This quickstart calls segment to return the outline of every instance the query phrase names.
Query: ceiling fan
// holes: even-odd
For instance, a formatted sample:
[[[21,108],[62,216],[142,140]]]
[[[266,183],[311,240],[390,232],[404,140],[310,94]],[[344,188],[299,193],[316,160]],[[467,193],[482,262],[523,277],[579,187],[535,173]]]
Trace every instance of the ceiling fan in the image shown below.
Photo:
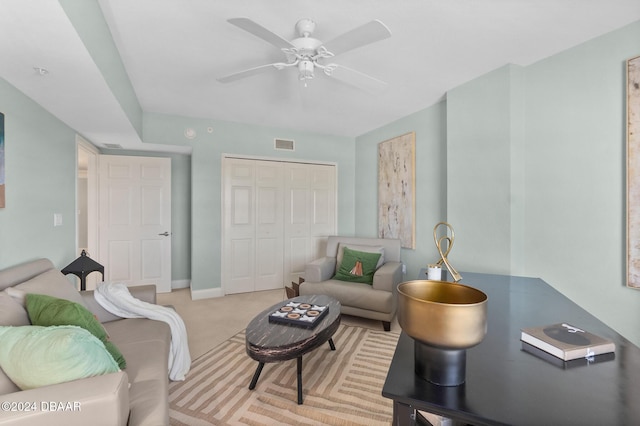
[[[325,43],[312,37],[316,25],[311,19],[302,19],[297,22],[295,28],[299,37],[289,41],[248,18],[231,18],[228,22],[248,32],[273,45],[284,53],[285,57],[284,61],[259,66],[231,74],[217,79],[220,83],[228,83],[274,69],[279,70],[296,67],[298,71],[298,78],[305,83],[315,77],[315,71],[319,69],[323,71],[325,75],[366,90],[373,91],[384,88],[386,83],[373,77],[355,70],[333,63],[327,63],[330,59],[340,54],[371,43],[382,40],[391,36],[389,29],[380,20],[374,20],[336,37]]]

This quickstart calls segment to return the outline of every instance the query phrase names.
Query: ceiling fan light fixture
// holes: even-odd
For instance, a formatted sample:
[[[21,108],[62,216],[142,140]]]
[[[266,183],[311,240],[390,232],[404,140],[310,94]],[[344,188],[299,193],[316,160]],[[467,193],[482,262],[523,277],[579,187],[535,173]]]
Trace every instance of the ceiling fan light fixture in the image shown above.
[[[314,79],[314,64],[311,60],[307,59],[303,59],[298,62],[299,78],[301,80]]]

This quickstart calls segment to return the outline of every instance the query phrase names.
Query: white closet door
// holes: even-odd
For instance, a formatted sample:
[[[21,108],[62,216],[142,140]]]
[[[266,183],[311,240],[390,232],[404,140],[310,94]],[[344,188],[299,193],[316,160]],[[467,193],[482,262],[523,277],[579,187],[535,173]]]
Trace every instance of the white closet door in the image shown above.
[[[298,281],[299,277],[304,277],[304,268],[307,263],[325,255],[327,236],[335,234],[336,230],[336,209],[335,166],[324,165],[286,163],[285,168],[285,231],[284,236],[285,251],[284,274],[287,281]]]
[[[311,213],[310,228],[309,232],[311,240],[311,247],[310,252],[312,261],[326,255],[326,248],[327,236],[336,234],[336,185],[335,181],[336,177],[335,166],[311,165],[309,170],[310,176],[310,181],[309,190],[311,198]]]
[[[293,281],[297,282],[299,277],[303,275],[305,264],[311,260],[309,233],[310,227],[310,207],[308,190],[309,180],[308,165],[292,163],[285,166],[285,229],[284,233],[285,255],[284,269],[287,282]]]
[[[256,240],[255,279],[255,290],[264,290],[282,288],[284,283],[283,278],[283,232],[284,226],[283,213],[284,209],[283,202],[283,163],[264,161],[255,161],[256,214],[256,231],[255,236]]]
[[[229,294],[281,288],[290,281],[297,281],[304,273],[305,264],[325,254],[327,236],[336,233],[336,211],[335,166],[259,160],[225,158],[223,165],[223,260],[222,283],[225,294]]]
[[[255,201],[255,162],[250,160],[226,159],[224,165],[224,225],[225,229],[223,267],[223,282],[225,293],[229,294],[254,291],[255,277]]]

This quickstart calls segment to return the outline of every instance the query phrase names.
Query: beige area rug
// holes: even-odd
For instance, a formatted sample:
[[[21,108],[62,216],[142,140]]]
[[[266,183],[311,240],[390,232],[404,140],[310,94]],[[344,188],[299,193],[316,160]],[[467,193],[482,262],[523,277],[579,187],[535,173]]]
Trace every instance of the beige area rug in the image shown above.
[[[333,337],[337,350],[332,352],[326,344],[304,356],[302,377],[304,405],[297,405],[296,360],[266,364],[255,389],[251,391],[247,389],[258,363],[245,353],[245,335],[242,331],[194,361],[185,382],[171,382],[169,389],[171,425],[347,425],[390,425],[392,421],[392,401],[380,395],[399,336],[399,333],[379,331],[342,324]]]

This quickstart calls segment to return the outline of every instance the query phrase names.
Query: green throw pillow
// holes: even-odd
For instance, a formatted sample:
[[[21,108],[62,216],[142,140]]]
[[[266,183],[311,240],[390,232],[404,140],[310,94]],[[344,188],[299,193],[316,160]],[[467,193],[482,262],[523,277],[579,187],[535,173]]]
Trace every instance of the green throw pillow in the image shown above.
[[[334,278],[338,280],[371,284],[373,283],[373,276],[376,270],[377,262],[381,255],[380,253],[371,253],[352,250],[345,246],[342,261],[342,262]]]
[[[123,355],[115,345],[108,340],[108,334],[102,325],[88,309],[77,303],[67,300],[45,295],[30,293],[26,295],[25,305],[32,325],[46,326],[69,325],[79,326],[87,330],[101,341],[117,363],[121,369],[126,368],[126,362]]]
[[[0,326],[0,366],[7,376],[22,390],[26,390],[119,371],[118,365],[106,350],[102,342],[85,329],[75,326],[55,326],[51,327],[33,326]]]

